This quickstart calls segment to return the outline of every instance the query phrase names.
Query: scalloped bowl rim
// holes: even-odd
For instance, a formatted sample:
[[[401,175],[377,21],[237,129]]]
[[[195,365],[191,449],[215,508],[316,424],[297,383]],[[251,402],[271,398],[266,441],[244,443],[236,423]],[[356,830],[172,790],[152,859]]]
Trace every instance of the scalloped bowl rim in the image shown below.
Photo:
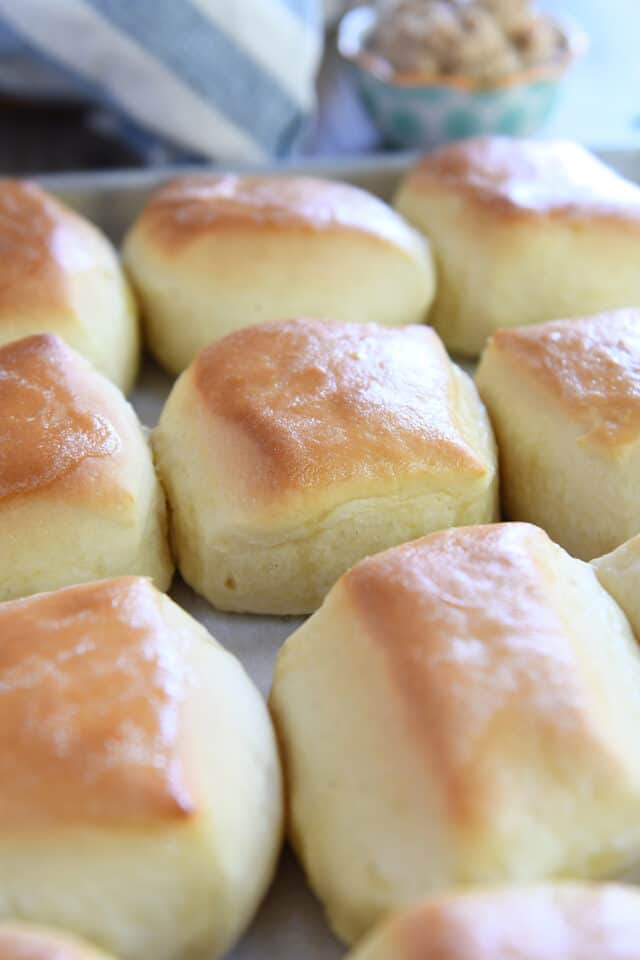
[[[387,61],[364,49],[363,42],[365,35],[372,27],[376,17],[374,9],[369,5],[359,5],[341,17],[337,34],[337,48],[342,58],[358,67],[389,87],[445,88],[475,92],[488,92],[558,78],[588,49],[588,38],[580,26],[571,19],[564,16],[548,17],[561,33],[566,43],[566,51],[555,60],[505,75],[490,83],[462,74],[446,75],[396,72]]]

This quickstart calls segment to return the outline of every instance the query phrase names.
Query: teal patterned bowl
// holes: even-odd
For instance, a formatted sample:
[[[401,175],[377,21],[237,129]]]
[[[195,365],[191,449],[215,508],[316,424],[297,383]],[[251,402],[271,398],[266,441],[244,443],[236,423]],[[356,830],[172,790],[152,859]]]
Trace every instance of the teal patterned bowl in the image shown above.
[[[586,49],[586,37],[578,27],[563,20],[557,22],[566,40],[566,52],[554,62],[504,77],[494,86],[480,86],[472,79],[460,76],[443,77],[394,74],[389,66],[365,50],[365,39],[375,23],[375,12],[371,7],[363,6],[352,10],[342,18],[338,32],[338,50],[350,66],[363,101],[386,143],[407,148],[431,147],[454,140],[482,134],[530,135],[540,127],[553,107],[563,75],[578,55]]]

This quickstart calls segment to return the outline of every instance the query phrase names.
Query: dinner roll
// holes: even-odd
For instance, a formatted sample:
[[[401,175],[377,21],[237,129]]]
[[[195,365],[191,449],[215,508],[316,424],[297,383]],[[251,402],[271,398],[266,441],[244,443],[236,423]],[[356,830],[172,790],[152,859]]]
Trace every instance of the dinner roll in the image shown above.
[[[162,589],[169,586],[173,569],[167,542],[164,498],[154,471],[150,450],[136,416],[120,391],[56,336],[46,334],[31,337],[0,347],[0,588],[0,601],[101,577],[127,573],[151,575]]]
[[[612,171],[583,148],[574,143],[487,137],[450,144],[426,156],[409,174],[397,193],[396,208],[431,238],[438,268],[438,292],[431,319],[449,349],[465,355],[478,356],[488,336],[497,329],[640,304],[640,189]]]
[[[95,947],[68,934],[37,926],[0,922],[0,960],[110,960],[109,956]]]
[[[382,925],[349,955],[348,960],[517,960],[637,960],[640,940],[640,893],[630,887],[610,885],[592,886],[565,883],[518,889],[502,889],[429,898],[401,912]]]
[[[609,551],[640,531],[640,313],[636,309],[497,332],[488,344],[475,379],[491,416],[499,446],[504,508],[510,519],[536,522],[573,555],[588,560]]]
[[[158,469],[168,495],[174,547],[180,571],[188,583],[220,609],[281,614],[306,613],[316,608],[338,576],[361,557],[441,527],[492,520],[495,516],[497,487],[494,445],[488,419],[470,379],[449,360],[436,334],[427,327],[413,326],[395,329],[371,325],[328,324],[317,320],[300,320],[243,329],[206,348],[175,385],[152,437]]]
[[[0,604],[0,916],[66,928],[129,960],[212,960],[225,952],[247,926],[271,878],[281,840],[281,779],[274,735],[264,702],[238,661],[215,642],[205,629],[144,579],[131,577],[98,582]]]
[[[0,178],[0,345],[41,332],[54,332],[92,362],[94,366],[125,391],[132,387],[139,363],[139,331],[134,301],[114,250],[107,237],[89,222],[33,184],[26,181]]]
[[[156,192],[126,238],[123,256],[142,303],[148,346],[161,365],[175,374],[185,369],[201,348],[232,331],[258,322],[282,320],[306,314],[350,322],[373,321],[395,326],[424,321],[434,293],[435,278],[428,244],[380,199],[352,186],[313,178],[264,176],[252,177],[197,175],[174,180]]]
[[[363,560],[336,583],[320,610],[287,640],[278,657],[271,698],[289,792],[290,838],[339,938],[353,942],[390,911],[419,896],[475,885],[516,884],[566,876],[589,878],[610,875],[640,860],[640,654],[627,620],[587,565],[571,558],[538,528],[524,524],[498,524],[442,531]]]
[[[640,534],[610,553],[592,561],[592,565],[600,582],[619,604],[624,611],[639,641],[640,641]]]

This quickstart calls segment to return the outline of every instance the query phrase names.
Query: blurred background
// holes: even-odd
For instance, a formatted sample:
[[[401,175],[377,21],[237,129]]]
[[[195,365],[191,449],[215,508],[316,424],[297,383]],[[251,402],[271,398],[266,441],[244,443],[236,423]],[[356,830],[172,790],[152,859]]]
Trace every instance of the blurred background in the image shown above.
[[[0,173],[34,173],[192,163],[250,163],[428,147],[457,136],[492,131],[573,138],[595,148],[640,148],[640,3],[636,0],[545,0],[382,0],[367,7],[331,0],[69,0],[0,0]],[[556,41],[540,18],[559,25]]]

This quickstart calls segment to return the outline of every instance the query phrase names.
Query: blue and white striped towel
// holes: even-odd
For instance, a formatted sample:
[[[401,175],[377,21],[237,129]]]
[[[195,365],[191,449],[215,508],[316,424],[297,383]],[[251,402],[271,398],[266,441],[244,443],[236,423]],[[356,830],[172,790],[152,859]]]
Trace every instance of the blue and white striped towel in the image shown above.
[[[314,105],[314,80],[322,49],[322,21],[320,0],[0,0],[0,20],[5,38],[9,35],[30,47],[35,56],[45,60],[66,83],[94,97],[115,103],[129,118],[191,152],[225,160],[258,161],[270,156],[285,156],[298,144]]]

